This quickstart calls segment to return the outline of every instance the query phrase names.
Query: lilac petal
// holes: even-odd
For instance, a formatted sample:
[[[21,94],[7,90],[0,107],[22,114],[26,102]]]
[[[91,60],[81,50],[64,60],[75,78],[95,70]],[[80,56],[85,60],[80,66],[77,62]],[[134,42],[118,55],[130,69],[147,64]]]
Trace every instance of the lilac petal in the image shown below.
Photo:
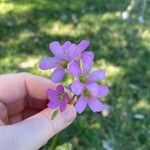
[[[66,107],[66,103],[65,102],[61,102],[60,106],[58,107],[60,107],[60,111],[63,112],[65,111]]]
[[[79,43],[78,48],[78,49],[80,52],[81,53],[89,46],[90,42],[87,40],[83,40]]]
[[[108,107],[106,104],[101,103],[101,101],[95,98],[88,100],[88,105],[93,112],[98,112],[102,111]]]
[[[99,85],[99,95],[100,97],[104,97],[108,95],[109,91],[108,86],[106,85]]]
[[[59,94],[64,92],[64,87],[62,85],[58,85],[56,88],[57,90],[58,95]]]
[[[52,97],[54,98],[51,98],[47,105],[49,109],[50,108],[53,109],[59,106],[60,104],[60,103],[57,97]]]
[[[48,97],[53,97],[57,96],[57,95],[56,91],[52,89],[48,89],[47,94]]]
[[[82,93],[84,86],[85,85],[78,80],[76,80],[76,81],[72,83],[71,88],[71,89],[74,94],[79,95]]]
[[[89,73],[93,65],[93,61],[94,55],[92,52],[84,52],[82,56],[83,68],[83,72],[85,73]]]
[[[64,53],[62,48],[58,41],[53,41],[55,42],[51,42],[49,46],[49,48],[56,57],[61,58],[64,56]]]
[[[55,83],[56,83],[60,82],[63,78],[65,73],[64,74],[64,69],[60,68],[56,68],[52,74],[51,76],[51,80]]]
[[[92,96],[97,97],[104,97],[108,94],[109,90],[108,91],[108,86],[104,85],[99,85],[95,83],[90,83],[92,84],[88,84],[87,87],[90,92],[92,95]]]
[[[71,60],[68,58],[69,47],[70,48],[72,44],[70,41],[66,41],[62,46],[62,48],[64,52],[64,54],[63,59],[67,60]]]
[[[50,69],[56,67],[58,65],[59,61],[59,59],[50,57],[46,58],[41,59],[39,66],[39,68],[43,69],[44,70]]]
[[[87,99],[83,96],[81,96],[75,105],[76,110],[78,113],[82,113],[86,107],[87,105]]]
[[[66,41],[62,46],[62,48],[64,51],[68,49],[72,44],[70,41]]]
[[[76,44],[72,44],[75,46],[71,48],[70,46],[70,51],[72,51],[71,59],[74,59],[81,56],[81,53],[79,49],[78,49]]]
[[[94,71],[94,72],[90,74],[89,78],[91,78],[88,80],[92,81],[96,81],[94,82],[101,80],[105,80],[105,70],[96,70],[98,71]]]
[[[73,61],[73,62],[69,64],[68,68],[68,72],[73,76],[78,77],[81,75],[81,70],[79,62],[75,61]]]
[[[67,57],[70,61],[76,57],[77,45],[76,44],[72,44],[69,48],[69,49],[66,50],[66,53]]]

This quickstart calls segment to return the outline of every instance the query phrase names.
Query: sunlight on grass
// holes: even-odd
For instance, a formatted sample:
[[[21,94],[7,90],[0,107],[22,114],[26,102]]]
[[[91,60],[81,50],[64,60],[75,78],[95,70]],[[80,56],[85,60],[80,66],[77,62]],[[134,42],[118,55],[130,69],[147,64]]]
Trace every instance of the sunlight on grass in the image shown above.
[[[73,149],[72,144],[68,142],[69,143],[65,143],[61,145],[56,147],[56,150],[72,150]]]
[[[140,35],[143,40],[143,43],[146,47],[150,47],[150,27],[149,30],[144,30],[143,32],[143,29]],[[149,49],[149,51],[150,51],[150,50]]]
[[[51,35],[55,35],[66,36],[64,35],[69,36],[67,35],[72,36],[76,36],[76,34],[74,30],[74,28],[72,24],[65,24],[60,21],[54,21],[56,22],[52,22],[45,24],[41,24],[41,31],[47,34]]]
[[[149,101],[141,100],[135,105],[134,104],[133,111],[141,110],[142,109],[146,110],[150,110],[150,103],[147,102]]]
[[[110,12],[106,13],[103,15],[102,15],[101,19],[103,22],[107,22],[105,21],[110,20],[119,19],[118,12],[112,13],[108,13]]]
[[[22,41],[34,36],[34,33],[32,31],[26,30],[22,30],[22,32],[20,32],[20,35],[19,33],[17,37],[19,38],[16,40],[20,43]],[[18,40],[19,40],[20,41],[18,41]]]
[[[100,123],[96,122],[97,123],[93,123],[90,127],[89,125],[89,129],[100,129],[101,127]]]
[[[117,13],[109,13],[109,12],[104,14],[98,13],[100,14],[89,13],[84,15],[80,20],[81,20],[79,26],[78,24],[77,28],[80,32],[80,34],[85,35],[90,33],[93,38],[93,43],[91,44],[96,45],[100,45],[98,46],[102,49],[94,49],[100,53],[101,50],[103,50],[103,54],[107,55],[112,53],[112,50],[116,50],[115,49],[121,52],[123,48],[127,46],[128,44],[124,31],[126,29],[126,25],[123,24],[121,27],[120,24],[122,24],[121,19],[122,18],[118,17]],[[95,39],[100,39],[98,40],[94,40]],[[108,49],[109,48],[111,49]]]
[[[14,57],[16,58],[14,60],[12,57],[8,57],[6,58],[2,58],[0,59],[1,65],[5,65],[8,66],[8,67],[18,63],[21,61],[22,61],[22,59],[18,57]]]
[[[39,56],[38,58],[30,57],[28,56],[26,60],[22,61],[18,66],[23,69],[31,68],[35,68],[33,67],[38,66],[39,60]]]
[[[15,56],[15,60],[14,58],[9,56],[5,58],[1,58],[0,61],[1,66],[0,70],[1,72],[10,73],[15,73],[19,72],[30,71],[32,73],[39,74],[47,76],[51,73],[48,71],[42,72],[39,68],[39,62],[40,58],[36,56],[32,56],[34,57],[23,55],[21,56],[17,55],[19,56]]]
[[[0,4],[0,14],[3,15],[7,14],[8,12],[13,10],[14,9],[14,5],[10,3],[6,3],[2,2]]]
[[[22,61],[21,58],[17,57],[16,56],[14,60],[12,57],[8,57],[6,58],[1,58],[0,61],[0,67],[1,65],[0,69],[0,73],[16,73],[18,71],[17,66],[17,64],[21,63],[19,62]]]
[[[150,41],[150,30],[145,30],[145,31],[141,33],[141,37],[144,39],[149,39]]]
[[[3,15],[7,14],[8,12],[12,11],[16,13],[26,12],[30,10],[31,8],[32,10],[32,3],[24,5],[20,4],[22,5],[12,3],[10,2],[4,2],[0,3],[0,14]]]

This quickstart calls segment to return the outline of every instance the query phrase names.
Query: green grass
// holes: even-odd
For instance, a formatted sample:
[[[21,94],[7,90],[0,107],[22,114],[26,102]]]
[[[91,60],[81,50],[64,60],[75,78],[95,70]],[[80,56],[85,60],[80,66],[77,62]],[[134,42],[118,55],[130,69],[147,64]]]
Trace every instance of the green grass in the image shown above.
[[[90,49],[92,49],[95,54],[95,68],[107,69],[107,80],[105,81],[110,87],[110,94],[103,100],[110,105],[109,115],[105,116],[100,113],[94,114],[88,109],[83,114],[78,116],[74,123],[68,128],[61,133],[57,142],[56,150],[102,150],[104,141],[110,141],[111,145],[114,150],[149,150],[150,146],[150,66],[150,8],[150,1],[148,4],[145,14],[145,24],[139,24],[135,22],[129,23],[121,20],[121,12],[125,9],[129,2],[130,1],[106,0],[87,0],[83,1],[77,0],[67,0],[63,1],[59,0],[38,0],[34,1],[28,0],[0,0],[0,74],[19,72],[24,71],[48,77],[49,77],[50,71],[41,71],[38,67],[38,62],[41,57],[45,56],[49,56],[48,44],[52,41],[57,40],[61,41],[62,43],[67,40],[78,42],[82,39],[89,39],[91,43]],[[136,119],[133,117],[137,114],[145,115],[143,119]],[[40,150],[50,150],[50,142]]]

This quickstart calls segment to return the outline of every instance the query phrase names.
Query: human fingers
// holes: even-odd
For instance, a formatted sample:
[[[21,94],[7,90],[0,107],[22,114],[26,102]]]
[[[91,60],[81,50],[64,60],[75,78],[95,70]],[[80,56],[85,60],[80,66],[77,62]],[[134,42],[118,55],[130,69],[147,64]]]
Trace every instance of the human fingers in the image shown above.
[[[46,92],[48,88],[55,88],[55,86],[49,79],[42,77],[26,73],[18,73],[20,74],[15,74],[1,75],[0,78],[0,101],[5,104],[6,108],[7,106],[8,116],[10,116],[15,115],[24,110],[24,108],[28,106],[33,107],[38,109],[39,108],[41,109],[46,107],[46,101],[47,99]]]
[[[2,140],[0,135],[0,147],[4,150],[8,150],[8,140],[9,142],[9,143],[14,144],[11,146],[15,146],[15,149],[18,150],[37,150],[42,146],[47,143],[49,139],[62,130],[72,123],[76,116],[76,112],[74,107],[70,105],[68,105],[66,110],[62,113],[59,112],[57,116],[52,120],[51,118],[53,111],[48,108],[47,108],[39,113],[19,123],[10,126],[6,126],[2,131],[0,126],[0,134],[2,134],[3,136]],[[5,141],[3,140],[4,138],[5,140]]]

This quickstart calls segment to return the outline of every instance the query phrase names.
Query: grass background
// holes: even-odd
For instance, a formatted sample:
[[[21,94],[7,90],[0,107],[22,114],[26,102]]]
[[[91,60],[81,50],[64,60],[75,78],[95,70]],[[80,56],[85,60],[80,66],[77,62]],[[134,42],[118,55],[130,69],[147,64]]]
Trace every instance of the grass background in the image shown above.
[[[135,20],[131,22],[121,20],[121,12],[125,10],[129,3],[129,0],[124,1],[112,0],[54,0],[0,0],[0,74],[21,72],[24,71],[48,77],[50,73],[49,71],[44,72],[39,69],[38,66],[39,59],[45,56],[49,56],[48,44],[52,41],[58,40],[62,43],[67,40],[70,40],[77,43],[83,39],[88,39],[91,43],[90,49],[92,49],[95,54],[95,64],[94,69],[106,69],[107,73],[107,80],[105,81],[110,87],[110,94],[103,100],[111,106],[108,112],[94,114],[88,109],[81,115],[79,115],[73,124],[61,133],[56,144],[56,150],[112,150],[149,150],[150,148],[150,63],[150,3],[148,0],[147,8],[145,14],[145,24],[138,24]],[[42,150],[50,150],[51,141],[47,145],[40,149]],[[143,116],[141,118],[137,119],[137,115]]]

